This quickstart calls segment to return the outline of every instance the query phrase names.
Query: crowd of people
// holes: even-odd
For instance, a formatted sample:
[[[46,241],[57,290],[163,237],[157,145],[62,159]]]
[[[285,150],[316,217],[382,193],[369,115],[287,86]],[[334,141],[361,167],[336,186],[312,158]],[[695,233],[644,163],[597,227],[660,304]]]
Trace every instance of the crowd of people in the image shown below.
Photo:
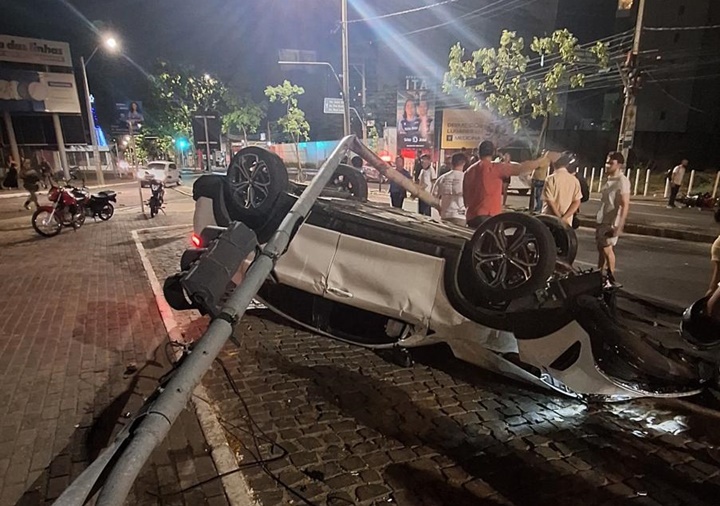
[[[10,158],[3,178],[0,184],[0,188],[9,190],[22,188],[28,192],[28,197],[24,204],[25,209],[29,209],[32,203],[37,209],[38,205],[37,193],[41,186],[46,189],[54,185],[55,183],[50,165],[44,157],[41,156],[33,160],[27,158],[22,160],[20,170],[14,159]]]
[[[577,228],[579,224],[578,215],[581,203],[589,199],[589,189],[586,181],[577,172],[576,156],[568,152],[546,152],[540,158],[512,164],[508,153],[499,156],[493,143],[485,140],[472,152],[464,150],[453,155],[443,170],[438,171],[438,177],[434,181],[430,156],[418,154],[412,177],[421,189],[429,192],[439,200],[438,210],[441,220],[463,227],[477,228],[486,220],[502,212],[505,204],[508,182],[512,176],[531,175],[530,211],[555,216],[569,227]],[[596,229],[595,240],[598,253],[598,266],[606,277],[608,285],[614,287],[620,286],[615,277],[616,263],[614,249],[623,231],[629,210],[630,182],[623,172],[625,161],[622,154],[613,152],[607,156],[605,168],[607,179],[601,191],[601,205],[596,217]],[[405,188],[392,181],[390,187],[391,204],[402,209],[406,194]],[[431,206],[422,200],[418,200],[418,213],[431,216]],[[410,178],[403,157],[397,157],[395,165],[404,176]]]

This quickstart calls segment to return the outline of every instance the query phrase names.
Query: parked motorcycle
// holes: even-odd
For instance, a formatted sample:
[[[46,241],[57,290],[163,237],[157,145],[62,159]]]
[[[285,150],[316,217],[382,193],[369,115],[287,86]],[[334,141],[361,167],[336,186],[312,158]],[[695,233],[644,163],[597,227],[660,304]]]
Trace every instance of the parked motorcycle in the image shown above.
[[[54,186],[48,191],[48,198],[53,205],[40,206],[34,213],[32,217],[32,225],[36,232],[45,237],[51,237],[60,233],[62,227],[70,227],[77,229],[81,227],[85,220],[85,211],[83,205],[79,203],[77,199],[69,188],[61,188]]]
[[[164,204],[164,184],[160,181],[153,179],[150,183],[151,195],[148,204],[150,210],[150,214],[151,218],[157,215],[162,208]]]
[[[91,194],[86,188],[74,188],[73,186],[72,191],[73,195],[83,207],[85,212],[86,216],[93,218],[99,217],[103,222],[108,220],[114,215],[114,207],[111,202],[116,202],[116,192],[111,190],[107,191],[102,191],[96,194]]]
[[[718,203],[718,199],[713,198],[711,194],[706,192],[707,193],[699,193],[692,195],[682,195],[676,200],[687,207],[697,207],[703,209],[711,209],[715,207]]]

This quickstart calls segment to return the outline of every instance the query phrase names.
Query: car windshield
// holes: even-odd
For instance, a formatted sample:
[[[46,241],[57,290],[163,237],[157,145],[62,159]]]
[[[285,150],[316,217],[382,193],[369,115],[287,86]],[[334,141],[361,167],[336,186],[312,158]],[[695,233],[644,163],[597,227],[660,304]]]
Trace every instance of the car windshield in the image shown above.
[[[165,164],[163,163],[149,163],[148,165],[148,169],[151,170],[164,170],[165,166]]]

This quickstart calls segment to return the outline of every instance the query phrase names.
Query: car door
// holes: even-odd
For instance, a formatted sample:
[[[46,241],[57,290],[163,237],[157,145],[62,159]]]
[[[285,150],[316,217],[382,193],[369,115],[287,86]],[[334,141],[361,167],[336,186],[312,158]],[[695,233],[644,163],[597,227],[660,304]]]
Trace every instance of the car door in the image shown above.
[[[176,164],[172,163],[171,162],[168,166],[168,181],[171,183],[177,183],[179,180],[179,172]]]
[[[336,301],[413,324],[427,326],[431,315],[438,286],[438,282],[443,270],[443,259],[353,236],[342,234],[339,239],[338,244],[327,279],[327,286],[324,297]]]
[[[290,244],[286,253],[279,259],[274,271],[276,279],[281,283],[316,295],[324,295],[327,286],[329,270],[337,249],[340,233],[333,230],[305,223],[300,228]]]

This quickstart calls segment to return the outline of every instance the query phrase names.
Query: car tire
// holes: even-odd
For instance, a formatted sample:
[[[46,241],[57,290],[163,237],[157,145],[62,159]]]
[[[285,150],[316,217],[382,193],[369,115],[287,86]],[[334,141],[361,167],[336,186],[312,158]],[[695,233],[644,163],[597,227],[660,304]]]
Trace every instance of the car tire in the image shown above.
[[[488,219],[478,227],[470,241],[472,275],[476,282],[480,284],[481,292],[491,301],[505,301],[529,295],[546,285],[554,271],[557,258],[557,249],[552,235],[547,227],[540,221],[528,215],[517,213],[504,213]]]
[[[535,218],[547,226],[553,237],[557,250],[557,259],[567,264],[572,265],[576,257],[578,249],[578,240],[575,230],[560,219],[554,216],[546,215],[539,215]]]
[[[336,169],[331,180],[327,185],[324,193],[329,196],[335,196],[342,197],[363,202],[367,201],[368,193],[367,181],[361,171],[350,166],[340,164]]]
[[[225,198],[230,216],[234,220],[241,221],[251,228],[262,226],[271,216],[278,196],[286,191],[288,187],[288,175],[287,170],[281,158],[272,152],[256,146],[249,146],[238,151],[233,157],[227,171],[226,182],[224,186]]]

